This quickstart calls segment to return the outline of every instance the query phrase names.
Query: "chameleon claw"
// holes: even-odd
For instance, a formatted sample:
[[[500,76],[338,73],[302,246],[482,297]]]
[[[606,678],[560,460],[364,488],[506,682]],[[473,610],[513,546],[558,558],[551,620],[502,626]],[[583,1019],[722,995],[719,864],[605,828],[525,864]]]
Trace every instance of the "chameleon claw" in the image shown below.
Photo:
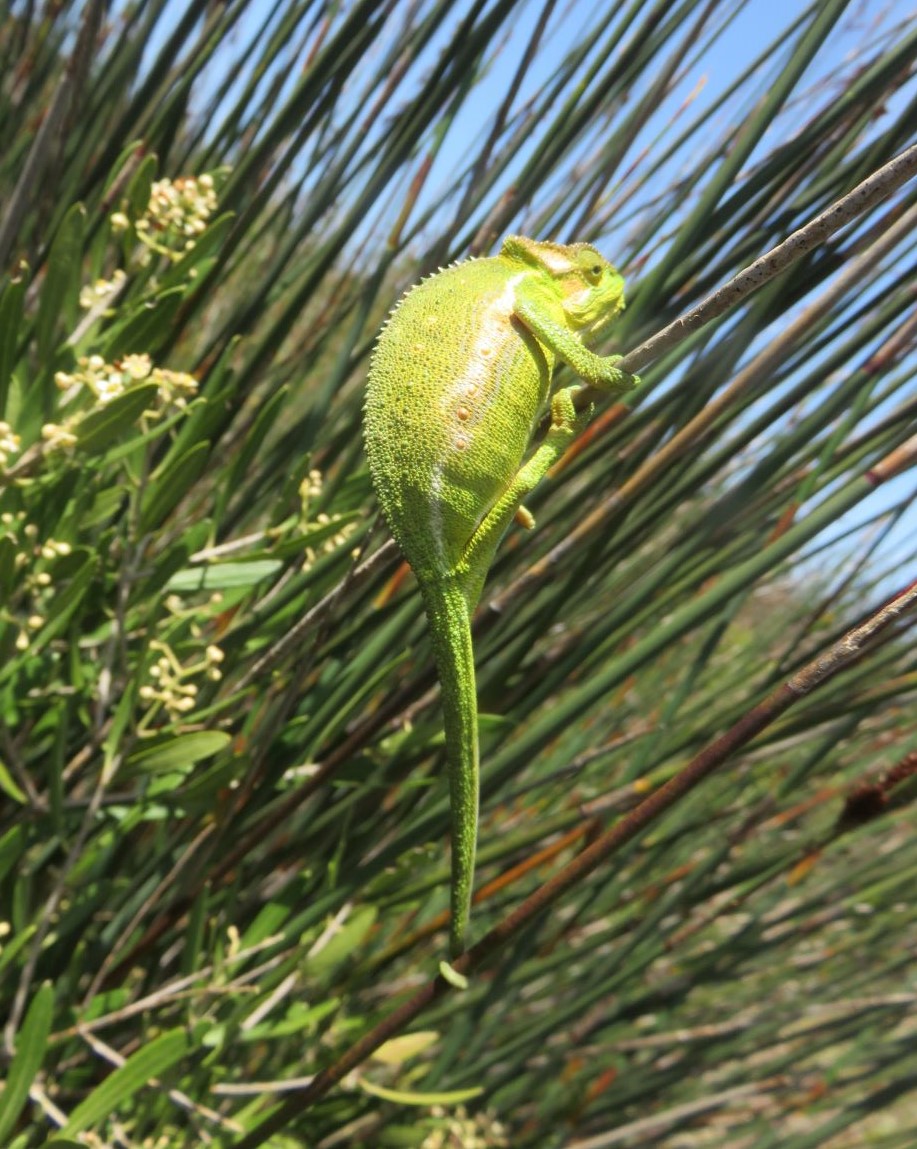
[[[594,410],[594,404],[590,403],[583,409],[576,408],[576,396],[586,389],[578,384],[557,392],[552,399],[551,408],[551,423],[548,434],[558,436],[564,439],[574,438],[584,430],[591,420]]]

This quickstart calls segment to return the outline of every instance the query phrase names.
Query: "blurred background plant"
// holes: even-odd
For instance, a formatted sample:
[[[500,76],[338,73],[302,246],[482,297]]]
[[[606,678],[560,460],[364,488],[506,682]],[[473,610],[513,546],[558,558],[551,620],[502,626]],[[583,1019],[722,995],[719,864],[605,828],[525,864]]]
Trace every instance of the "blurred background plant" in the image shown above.
[[[415,586],[389,549],[359,578],[354,563],[384,545],[362,457],[359,409],[369,347],[396,295],[439,264],[487,250],[506,232],[595,241],[628,276],[630,306],[603,351],[633,348],[907,147],[917,118],[917,23],[904,7],[822,0],[784,15],[762,1],[610,4],[459,0],[113,5],[8,3],[0,33],[0,791],[0,980],[4,1026],[0,1137],[3,1145],[232,1146],[490,1146],[912,1146],[917,1138],[913,892],[917,666],[903,618],[849,670],[790,710],[715,776],[505,946],[462,994],[452,993],[282,1132],[260,1137],[258,1123],[431,976],[444,952],[447,806],[430,654]],[[477,639],[484,761],[479,934],[860,616],[914,576],[915,183],[911,183],[653,363],[631,408],[609,406],[533,503],[539,530],[510,533],[495,568]],[[652,459],[676,443],[661,474]]]

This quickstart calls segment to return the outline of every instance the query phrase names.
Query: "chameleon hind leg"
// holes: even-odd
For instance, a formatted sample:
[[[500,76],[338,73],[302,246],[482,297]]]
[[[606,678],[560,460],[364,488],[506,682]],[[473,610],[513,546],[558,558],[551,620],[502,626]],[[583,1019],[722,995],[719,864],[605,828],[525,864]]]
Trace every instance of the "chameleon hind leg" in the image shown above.
[[[462,558],[462,566],[470,590],[472,586],[477,593],[468,599],[473,606],[476,602],[497,547],[505,531],[516,516],[521,515],[525,527],[532,529],[535,523],[531,513],[522,505],[524,500],[535,488],[548,471],[563,455],[573,439],[586,427],[592,415],[592,407],[577,412],[573,398],[584,389],[580,385],[559,390],[553,397],[551,404],[551,422],[545,438],[532,455],[521,467],[512,481],[481,522],[468,544]]]

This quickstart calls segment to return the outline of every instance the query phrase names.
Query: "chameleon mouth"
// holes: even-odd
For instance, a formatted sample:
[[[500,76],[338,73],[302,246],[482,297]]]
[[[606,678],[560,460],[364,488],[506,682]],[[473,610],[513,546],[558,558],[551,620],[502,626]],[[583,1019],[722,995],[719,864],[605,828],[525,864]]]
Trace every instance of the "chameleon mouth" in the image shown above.
[[[607,329],[624,308],[623,303],[613,311],[606,311],[586,316],[579,322],[570,318],[586,339],[594,338]]]
[[[623,281],[620,281],[617,291],[610,290],[599,295],[591,290],[582,292],[580,296],[568,298],[564,306],[564,310],[569,324],[577,330],[587,336],[596,334],[612,323],[624,308]]]
[[[598,315],[591,317],[587,323],[585,330],[588,335],[595,335],[600,333],[614,322],[625,308],[626,304],[622,296],[613,308],[606,308],[600,311]]]

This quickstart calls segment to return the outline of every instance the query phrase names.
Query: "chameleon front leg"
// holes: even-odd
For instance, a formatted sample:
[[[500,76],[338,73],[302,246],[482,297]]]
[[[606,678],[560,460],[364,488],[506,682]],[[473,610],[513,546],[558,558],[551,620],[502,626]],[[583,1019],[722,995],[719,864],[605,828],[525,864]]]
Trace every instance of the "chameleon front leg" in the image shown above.
[[[517,513],[522,510],[529,521],[526,525],[534,528],[534,520],[522,504],[553,465],[562,457],[570,443],[588,424],[592,413],[591,407],[579,412],[574,405],[575,396],[584,389],[579,385],[558,390],[551,402],[551,422],[544,440],[519,470],[515,477],[484,518],[467,545],[461,562],[462,580],[472,609],[476,604],[499,542]]]
[[[589,350],[556,312],[556,303],[543,299],[533,290],[529,294],[517,293],[514,311],[517,316],[540,342],[574,370],[576,374],[598,389],[612,396],[623,394],[639,385],[640,378],[622,370],[618,365],[622,359],[621,355],[601,356]]]

